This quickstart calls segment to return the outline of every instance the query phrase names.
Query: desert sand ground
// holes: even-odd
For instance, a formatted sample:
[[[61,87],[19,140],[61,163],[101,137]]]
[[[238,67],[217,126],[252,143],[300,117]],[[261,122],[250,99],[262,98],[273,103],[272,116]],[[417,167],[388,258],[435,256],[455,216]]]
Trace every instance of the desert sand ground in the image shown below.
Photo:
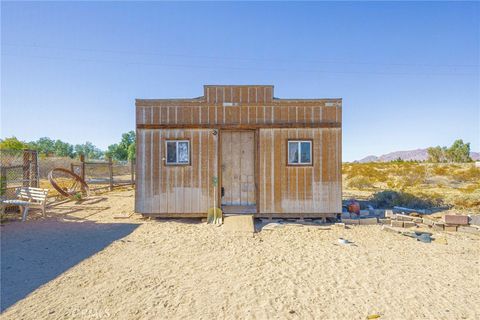
[[[100,195],[82,204],[65,203],[50,209],[49,218],[45,220],[33,214],[26,223],[8,222],[1,227],[2,319],[291,319],[364,319],[369,315],[378,314],[383,319],[480,319],[480,237],[458,233],[440,233],[434,235],[440,239],[430,244],[421,243],[407,237],[383,231],[379,226],[356,226],[346,230],[333,227],[328,230],[313,226],[290,226],[280,229],[256,232],[253,237],[233,235],[219,227],[207,225],[196,220],[146,220],[133,213],[133,191],[127,190]],[[352,241],[353,245],[338,245],[339,236]],[[129,218],[116,219],[119,214]]]

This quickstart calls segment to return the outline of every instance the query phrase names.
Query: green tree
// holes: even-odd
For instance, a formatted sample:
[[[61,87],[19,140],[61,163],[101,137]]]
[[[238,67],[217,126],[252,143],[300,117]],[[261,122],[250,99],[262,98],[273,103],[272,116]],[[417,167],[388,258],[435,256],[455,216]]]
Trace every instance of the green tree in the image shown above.
[[[134,156],[135,152],[135,131],[131,131],[122,134],[121,143],[109,145],[106,154],[107,156],[111,156],[113,159],[121,161],[132,160]]]
[[[463,140],[459,139],[454,142],[451,147],[446,150],[446,157],[449,162],[457,162],[459,163],[472,162],[472,159],[470,157],[470,143],[464,143]]]
[[[446,162],[446,147],[443,147],[437,146],[435,147],[431,147],[427,149],[428,157],[428,161],[431,162],[438,163],[442,162]]]
[[[135,141],[129,146],[128,151],[128,159],[129,161],[133,161],[136,160],[136,145]]]
[[[28,144],[17,139],[16,137],[12,136],[13,137],[2,139],[0,139],[0,149],[8,149],[19,150],[28,149],[29,147],[29,145]]]
[[[68,157],[73,158],[74,156],[74,148],[71,144],[64,142],[60,140],[56,140],[54,144],[54,154],[59,157]]]
[[[92,143],[87,141],[85,144],[78,144],[74,146],[75,154],[78,155],[82,154],[88,159],[99,159],[103,157],[104,153]]]
[[[36,141],[31,143],[32,148],[36,149],[40,154],[47,156],[53,155],[55,150],[55,141],[47,137],[41,137]]]

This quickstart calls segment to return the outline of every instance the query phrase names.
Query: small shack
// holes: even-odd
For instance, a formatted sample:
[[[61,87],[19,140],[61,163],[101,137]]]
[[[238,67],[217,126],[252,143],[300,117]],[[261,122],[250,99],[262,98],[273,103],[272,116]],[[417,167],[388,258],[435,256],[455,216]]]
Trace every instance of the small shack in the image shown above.
[[[204,85],[204,96],[190,99],[136,99],[137,170],[135,204],[136,212],[153,217],[205,217],[207,210],[215,205],[222,208],[225,213],[249,213],[259,217],[303,218],[320,218],[333,217],[340,213],[342,189],[341,181],[341,133],[342,99],[284,99],[274,98],[274,87],[270,85]]]

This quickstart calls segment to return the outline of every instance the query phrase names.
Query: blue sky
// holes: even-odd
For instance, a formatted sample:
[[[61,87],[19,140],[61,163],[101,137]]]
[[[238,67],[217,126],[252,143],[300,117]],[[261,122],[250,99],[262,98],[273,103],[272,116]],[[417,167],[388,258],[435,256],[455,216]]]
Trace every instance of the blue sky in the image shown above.
[[[310,98],[343,97],[343,161],[351,161],[372,154],[450,144],[458,138],[471,142],[473,150],[480,151],[480,84],[479,80],[480,46],[480,6],[478,2],[416,2],[248,3],[141,3],[85,2],[81,3],[53,2],[25,3],[1,2],[1,137],[15,136],[25,141],[47,136],[75,143],[90,141],[103,149],[120,139],[121,133],[134,129],[134,98],[153,98],[197,97],[203,94],[203,84],[275,84],[275,96],[281,98]]]

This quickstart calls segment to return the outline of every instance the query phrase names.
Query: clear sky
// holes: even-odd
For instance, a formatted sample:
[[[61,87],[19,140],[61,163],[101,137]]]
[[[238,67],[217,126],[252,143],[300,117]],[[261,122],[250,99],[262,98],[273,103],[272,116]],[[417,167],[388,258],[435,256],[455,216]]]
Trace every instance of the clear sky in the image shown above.
[[[13,3],[1,2],[1,137],[16,136],[24,141],[46,136],[74,143],[92,142],[103,149],[120,139],[121,133],[134,129],[134,98],[153,98],[197,97],[203,94],[203,84],[274,84],[276,98],[343,98],[343,161],[351,161],[372,154],[450,144],[458,137],[472,143],[473,151],[480,151],[480,57],[480,6],[478,2],[419,2],[247,3],[180,3],[136,2],[124,3],[102,2],[69,3],[65,2]]]

